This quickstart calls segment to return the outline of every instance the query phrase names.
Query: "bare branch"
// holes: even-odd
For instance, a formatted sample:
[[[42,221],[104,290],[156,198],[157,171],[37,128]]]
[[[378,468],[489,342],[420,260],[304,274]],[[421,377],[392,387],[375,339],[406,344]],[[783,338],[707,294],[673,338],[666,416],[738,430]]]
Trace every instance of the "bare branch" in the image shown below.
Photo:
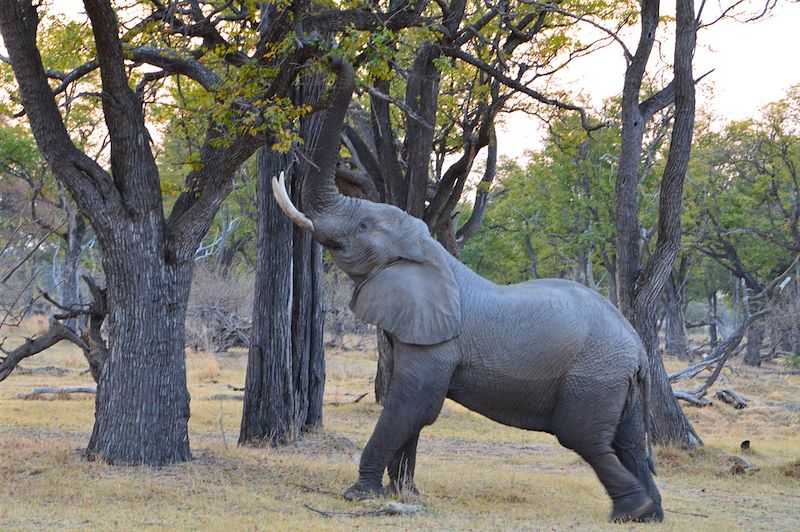
[[[83,341],[58,321],[51,320],[49,329],[45,333],[34,339],[26,339],[24,344],[9,352],[7,352],[7,356],[0,361],[0,382],[4,380],[17,366],[19,362],[26,358],[37,354],[63,340],[68,340],[83,348],[85,345]]]
[[[584,108],[573,104],[563,102],[546,96],[528,87],[524,84],[507,76],[494,67],[458,48],[449,46],[442,46],[441,49],[444,54],[454,58],[460,59],[476,67],[499,81],[505,85],[515,90],[533,98],[542,103],[564,110],[575,111],[580,115],[582,127],[587,131],[594,131],[602,128],[608,125],[604,122],[596,123],[591,123]]]

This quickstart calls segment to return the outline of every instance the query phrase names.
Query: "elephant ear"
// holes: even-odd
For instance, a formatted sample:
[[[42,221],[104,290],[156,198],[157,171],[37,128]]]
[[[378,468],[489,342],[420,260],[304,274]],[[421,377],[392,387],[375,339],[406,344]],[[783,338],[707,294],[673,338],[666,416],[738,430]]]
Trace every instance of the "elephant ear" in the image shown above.
[[[444,250],[428,237],[424,237],[414,245],[414,251],[396,259],[375,272],[356,288],[350,306],[356,316],[387,331],[400,341],[408,344],[431,345],[443,342],[460,334],[461,322],[460,291],[450,268],[443,256]]]

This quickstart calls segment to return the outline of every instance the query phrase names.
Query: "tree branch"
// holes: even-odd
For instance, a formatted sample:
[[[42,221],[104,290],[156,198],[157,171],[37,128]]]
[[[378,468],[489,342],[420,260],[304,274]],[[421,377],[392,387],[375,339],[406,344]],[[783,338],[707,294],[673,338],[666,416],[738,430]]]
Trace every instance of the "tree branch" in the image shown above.
[[[444,54],[454,58],[460,59],[488,74],[510,88],[533,98],[541,103],[555,107],[559,109],[573,111],[578,113],[581,119],[582,127],[587,131],[594,131],[606,126],[606,122],[595,123],[591,123],[585,110],[581,107],[576,105],[563,102],[546,96],[528,87],[522,83],[509,77],[490,65],[479,59],[458,48],[450,46],[440,46],[441,49]]]
[[[58,321],[51,320],[49,328],[45,333],[33,339],[27,338],[24,344],[9,352],[3,351],[7,354],[0,362],[0,382],[2,382],[17,366],[24,359],[39,353],[63,340],[69,340],[84,349],[85,345],[84,342]]]

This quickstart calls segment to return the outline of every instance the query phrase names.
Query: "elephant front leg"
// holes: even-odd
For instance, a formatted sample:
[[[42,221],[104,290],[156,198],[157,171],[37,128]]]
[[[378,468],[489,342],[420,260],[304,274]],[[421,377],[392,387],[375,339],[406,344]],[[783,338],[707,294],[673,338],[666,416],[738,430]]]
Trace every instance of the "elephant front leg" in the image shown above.
[[[362,454],[359,467],[359,477],[356,483],[343,493],[348,500],[361,500],[381,495],[384,470],[390,469],[390,477],[399,479],[405,461],[406,473],[410,472],[412,479],[417,437],[422,427],[433,422],[441,410],[452,373],[452,369],[442,364],[436,365],[435,360],[430,354],[411,351],[402,355],[396,352],[394,372],[384,406],[376,426]],[[409,450],[405,455],[408,459],[404,460],[401,448]],[[402,454],[395,467],[394,459],[398,454]]]
[[[396,495],[407,493],[418,494],[418,490],[414,484],[414,477],[417,445],[420,433],[417,432],[396,452],[388,468],[389,482],[386,491]]]

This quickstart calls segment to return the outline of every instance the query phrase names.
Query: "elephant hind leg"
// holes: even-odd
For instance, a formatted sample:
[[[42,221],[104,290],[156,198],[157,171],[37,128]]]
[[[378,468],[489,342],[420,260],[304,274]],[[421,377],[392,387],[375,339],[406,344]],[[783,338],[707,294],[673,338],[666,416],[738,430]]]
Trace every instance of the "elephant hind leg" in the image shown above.
[[[610,517],[611,521],[640,521],[651,520],[656,504],[638,478],[621,463],[612,445],[623,404],[625,403],[626,389],[617,383],[613,385],[606,383],[605,387],[595,386],[590,390],[585,387],[570,385],[565,387],[554,412],[553,421],[553,432],[562,445],[576,452],[588,462],[605,488],[613,503],[613,509]],[[599,402],[596,397],[603,397],[605,401]]]
[[[414,481],[415,466],[417,445],[420,433],[419,431],[406,441],[406,442],[395,454],[388,468],[389,484],[386,490],[398,495],[404,493],[418,494]]]
[[[650,520],[663,521],[663,510],[661,504],[661,496],[653,478],[645,444],[644,424],[640,406],[637,401],[629,410],[617,427],[612,446],[617,457],[624,467],[634,475],[645,488],[653,501],[654,505]]]

